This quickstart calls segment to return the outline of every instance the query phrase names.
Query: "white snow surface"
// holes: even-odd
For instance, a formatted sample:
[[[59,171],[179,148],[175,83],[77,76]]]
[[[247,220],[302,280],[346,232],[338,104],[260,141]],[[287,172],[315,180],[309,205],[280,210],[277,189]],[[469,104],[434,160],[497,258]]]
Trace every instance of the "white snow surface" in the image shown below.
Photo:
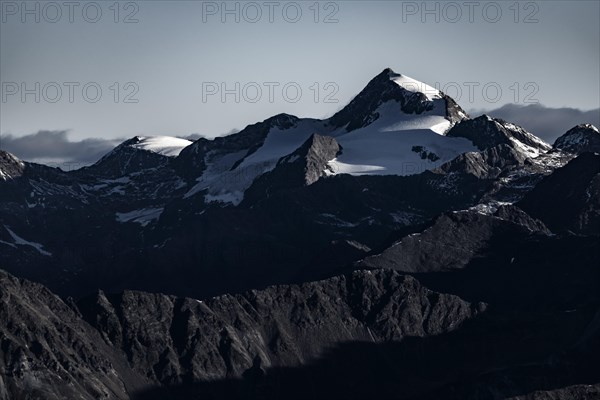
[[[440,91],[424,83],[402,74],[394,74],[390,74],[390,79],[400,86],[409,91],[414,92],[418,92],[422,93],[431,101],[435,99],[441,99],[442,97]]]
[[[41,254],[45,256],[53,256],[50,252],[44,250],[42,245],[38,243],[33,242],[26,240],[19,236],[11,230],[8,226],[4,225],[4,227],[9,234],[14,240],[14,244],[8,242],[2,241],[2,243],[15,247],[14,245],[21,245],[33,247],[36,250]]]
[[[127,222],[134,222],[139,224],[145,227],[151,222],[158,219],[162,213],[164,209],[162,208],[150,208],[135,210],[129,212],[121,213],[116,213],[116,220],[122,223]]]
[[[185,139],[167,136],[154,136],[150,137],[138,137],[141,141],[131,146],[135,148],[149,151],[160,154],[165,156],[174,157],[178,156],[181,151],[192,143],[191,141]]]
[[[450,127],[450,123],[444,118],[445,110],[445,101],[437,98],[434,102],[434,108],[429,115],[411,115],[401,114],[401,119],[395,109],[399,104],[389,101],[378,108],[381,117],[369,126],[335,137],[343,149],[342,154],[328,163],[334,174],[371,175],[411,175],[435,168],[463,153],[477,150],[470,140],[463,138],[454,138],[442,136]],[[436,155],[439,159],[435,161],[423,160],[417,152],[412,151],[413,146],[421,146],[425,150]]]

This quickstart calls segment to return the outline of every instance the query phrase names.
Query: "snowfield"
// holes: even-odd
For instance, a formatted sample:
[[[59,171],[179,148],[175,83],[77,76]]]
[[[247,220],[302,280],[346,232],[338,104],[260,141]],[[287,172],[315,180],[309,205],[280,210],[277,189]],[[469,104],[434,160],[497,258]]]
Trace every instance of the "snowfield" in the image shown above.
[[[440,91],[422,82],[416,80],[405,75],[399,74],[390,74],[390,79],[396,83],[400,86],[409,91],[414,93],[418,92],[422,93],[431,101],[435,99],[441,99],[442,97]]]
[[[166,136],[157,136],[153,137],[137,137],[141,140],[136,144],[131,145],[131,147],[138,149],[154,152],[165,156],[174,157],[178,156],[181,151],[192,143],[191,141],[179,138]]]
[[[445,110],[445,99],[434,99],[434,109],[428,114],[415,115],[411,114],[401,114],[398,103],[390,102],[381,105],[377,111],[380,115],[378,120],[364,128],[334,136],[343,149],[341,155],[329,162],[330,169],[336,174],[369,175],[410,175],[433,169],[463,153],[477,150],[470,140],[462,138],[451,138],[442,135],[450,128],[450,122],[444,118]],[[427,151],[436,155],[437,160],[422,159],[418,153],[412,150],[414,146],[421,146]]]

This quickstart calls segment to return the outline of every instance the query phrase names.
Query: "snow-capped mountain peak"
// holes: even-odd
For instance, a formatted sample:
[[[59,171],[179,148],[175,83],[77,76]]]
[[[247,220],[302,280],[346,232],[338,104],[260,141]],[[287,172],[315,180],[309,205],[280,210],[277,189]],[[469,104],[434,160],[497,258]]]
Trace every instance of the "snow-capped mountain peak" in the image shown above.
[[[559,138],[557,138],[554,144],[554,148],[562,150],[571,153],[575,153],[577,154],[585,152],[600,152],[600,132],[593,124],[580,124],[571,129]]]
[[[445,126],[438,126],[435,131],[442,134],[457,122],[467,118],[467,114],[448,96],[426,84],[402,74],[397,73],[387,67],[368,83],[364,89],[345,107],[328,120],[327,124],[336,128],[344,127],[347,132],[365,127],[380,119],[386,118],[400,120],[423,116],[427,117],[432,116],[439,117],[440,121],[445,122]]]
[[[172,157],[178,156],[181,151],[192,143],[191,141],[181,138],[166,136],[151,136],[147,137],[138,136],[134,137],[135,143],[130,144],[131,147],[142,150],[150,151],[162,155]]]
[[[114,177],[118,177],[146,169],[158,167],[169,163],[180,154],[183,149],[192,144],[192,141],[174,137],[162,136],[150,137],[136,136],[123,142],[101,158],[98,162],[90,167],[83,169],[87,171],[94,171],[101,175]]]

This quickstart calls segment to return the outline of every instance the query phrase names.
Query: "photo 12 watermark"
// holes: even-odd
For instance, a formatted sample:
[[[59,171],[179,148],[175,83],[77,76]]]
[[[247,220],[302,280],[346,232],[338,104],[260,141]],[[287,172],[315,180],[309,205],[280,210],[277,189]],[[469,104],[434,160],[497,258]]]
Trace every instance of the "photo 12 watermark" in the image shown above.
[[[223,1],[219,2],[211,1],[202,1],[202,23],[212,22],[229,23],[258,23],[262,22],[273,23],[277,22],[296,23],[305,20],[315,23],[321,23],[330,24],[339,22],[340,3],[331,1],[323,2],[313,1],[289,2],[267,1],[263,2],[243,1]]]
[[[436,82],[431,85],[417,82],[403,84],[407,89],[412,91],[434,96],[440,91],[449,96],[460,104],[471,104],[484,102],[493,104],[501,102],[508,102],[516,104],[538,104],[539,100],[537,96],[540,90],[538,83],[533,81],[521,82],[511,82],[507,85],[492,81],[484,82],[471,81],[453,82]]]
[[[284,82],[234,82],[202,82],[202,103],[214,102],[255,103],[263,102],[274,103],[278,102],[297,103],[306,96],[315,103],[339,103],[337,96],[339,89],[339,85],[335,82],[314,82],[309,85],[303,85],[297,82],[292,81]]]
[[[72,23],[80,22],[91,23],[97,23],[103,21],[110,21],[117,23],[133,24],[139,22],[140,3],[132,1],[121,2],[116,1],[21,1],[0,1],[0,21],[5,24],[10,23]]]
[[[1,84],[1,103],[7,103],[11,102],[30,103],[70,103],[83,102],[92,104],[101,102],[102,100],[116,103],[135,104],[139,103],[138,95],[140,90],[139,85],[135,82],[126,82],[124,83],[116,82],[106,85],[101,84],[97,82],[23,82],[3,81]]]
[[[449,1],[403,1],[401,4],[402,15],[401,19],[403,23],[413,22],[430,23],[475,23],[480,22],[493,23],[497,23],[503,20],[509,20],[515,23],[538,23],[540,7],[539,2],[531,1],[503,1],[499,2],[491,1],[465,1],[461,2]]]

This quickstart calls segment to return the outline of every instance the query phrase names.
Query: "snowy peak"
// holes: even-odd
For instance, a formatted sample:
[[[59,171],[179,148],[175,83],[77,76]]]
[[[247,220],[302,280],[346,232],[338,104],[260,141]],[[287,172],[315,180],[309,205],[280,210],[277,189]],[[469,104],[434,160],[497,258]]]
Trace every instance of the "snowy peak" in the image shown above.
[[[502,144],[510,146],[521,153],[530,158],[534,158],[551,149],[551,146],[532,134],[528,132],[521,127],[503,120],[489,117],[485,114],[474,119],[462,121],[451,129],[446,135],[450,137],[463,137],[472,141],[479,150],[486,150]]]
[[[162,136],[154,137],[145,137],[137,136],[120,144],[93,165],[85,170],[94,173],[107,177],[119,177],[151,168],[161,167],[170,163],[171,159],[177,156],[186,147],[193,143],[187,140],[173,137]]]
[[[146,137],[140,136],[136,136],[127,140],[126,140],[104,156],[99,162],[120,155],[124,153],[129,155],[134,153],[134,151],[140,151],[147,152],[166,157],[177,157],[183,149],[192,144],[192,142],[188,140],[174,137],[164,136]]]
[[[586,152],[593,152],[600,153],[600,133],[597,127],[590,124],[581,124],[571,129],[556,140],[553,147],[570,153],[580,154]]]
[[[138,150],[143,150],[152,152],[169,157],[176,157],[186,147],[193,143],[188,140],[180,138],[165,136],[145,137],[137,136],[123,143]]]
[[[12,179],[16,178],[22,175],[25,168],[25,163],[10,153],[0,150],[0,180],[6,181]]]
[[[368,83],[366,87],[343,109],[329,119],[327,124],[336,128],[345,128],[347,132],[367,126],[384,116],[381,109],[389,103],[399,103],[399,107],[394,107],[393,114],[387,117],[395,117],[400,120],[406,115],[438,115],[447,119],[449,126],[467,117],[466,113],[448,96],[428,85],[402,74],[395,73],[391,68],[386,68]]]

